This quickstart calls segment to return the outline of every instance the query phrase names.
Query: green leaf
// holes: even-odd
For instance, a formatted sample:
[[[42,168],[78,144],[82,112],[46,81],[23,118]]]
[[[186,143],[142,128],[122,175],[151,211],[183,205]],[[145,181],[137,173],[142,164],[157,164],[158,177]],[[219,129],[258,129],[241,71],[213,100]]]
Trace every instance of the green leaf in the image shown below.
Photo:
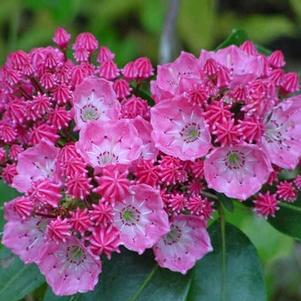
[[[231,34],[228,36],[226,40],[219,45],[216,49],[219,49],[224,48],[231,45],[237,45],[237,46],[241,45],[244,41],[248,40],[248,36],[245,31],[238,29],[233,29]]]
[[[301,240],[301,222],[300,224],[301,216],[301,193],[299,193],[299,195],[298,200],[294,203],[287,203],[281,202],[280,205],[280,210],[276,213],[275,217],[272,217],[268,219],[269,223],[281,232],[286,234],[296,239]]]
[[[4,247],[1,247],[0,252],[0,300],[16,301],[21,299],[44,283],[44,279],[37,268],[34,264],[28,265],[24,265],[20,260]]]
[[[1,205],[5,202],[10,200],[20,195],[15,189],[10,187],[2,181],[0,179],[0,203]]]
[[[218,193],[217,196],[219,200],[228,211],[232,212],[234,209],[233,199],[229,198],[224,194],[222,193]]]
[[[229,224],[225,224],[224,236],[220,223],[214,223],[209,229],[210,234],[214,251],[208,255],[197,264],[195,268],[191,283],[191,287],[187,300],[192,301],[232,301],[236,300],[243,301],[265,301],[266,297],[261,266],[255,248],[247,237],[237,228]]]
[[[5,182],[0,181],[0,230],[1,232],[4,224],[3,213],[3,208],[4,202],[8,201],[18,196],[19,194],[16,190],[10,187],[4,183]]]

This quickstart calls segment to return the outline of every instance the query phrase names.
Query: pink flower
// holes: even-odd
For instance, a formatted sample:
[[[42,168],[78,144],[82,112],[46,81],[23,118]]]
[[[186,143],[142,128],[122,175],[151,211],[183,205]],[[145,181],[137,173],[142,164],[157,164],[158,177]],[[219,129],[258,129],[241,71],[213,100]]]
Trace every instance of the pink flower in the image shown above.
[[[156,80],[151,82],[151,89],[152,95],[157,102],[170,98],[176,95],[179,85],[181,79],[184,78],[200,79],[200,69],[198,65],[198,61],[192,54],[182,51],[179,57],[175,61],[171,63],[158,66],[157,72],[157,76]]]
[[[301,100],[300,96],[295,96],[282,102],[272,110],[272,113],[267,120],[265,124],[265,128],[263,136],[262,143],[270,158],[271,162],[283,168],[292,169],[296,167],[299,161],[301,154]]]
[[[137,72],[137,78],[140,79],[147,79],[147,78],[152,76],[153,74],[153,68],[150,59],[146,57],[140,57],[134,61],[134,67],[136,68]]]
[[[21,192],[27,192],[31,187],[33,182],[44,179],[48,178],[55,179],[57,178],[56,160],[58,153],[58,149],[50,142],[46,140],[42,140],[40,143],[34,146],[27,149],[18,155],[17,172],[18,174],[14,177],[12,186]]]
[[[4,216],[7,221],[23,219],[25,220],[27,218],[32,214],[33,210],[33,203],[31,199],[28,197],[22,196],[14,199],[4,204]]]
[[[93,290],[98,281],[98,277],[101,271],[101,264],[100,260],[95,258],[82,243],[76,239],[71,239],[63,243],[55,244],[57,243],[50,243],[45,254],[43,254],[39,263],[39,268],[44,275],[48,284],[49,284],[56,295],[72,295],[79,292],[82,293]]]
[[[288,202],[293,202],[296,200],[297,196],[297,192],[293,185],[293,183],[286,181],[281,181],[277,186],[277,194],[279,198],[283,201]]]
[[[160,240],[153,248],[156,260],[160,266],[184,274],[195,265],[196,261],[200,259],[212,250],[210,239],[203,221],[197,217],[180,215],[173,218],[170,231],[164,236]]]
[[[79,233],[84,233],[85,231],[89,229],[92,224],[91,219],[90,221],[89,213],[87,209],[82,209],[78,208],[73,212],[72,213],[70,219],[69,218],[70,223],[75,230],[81,232]]]
[[[194,107],[193,112],[189,103],[185,97],[177,97],[171,101],[167,100],[156,104],[151,110],[151,123],[153,127],[152,136],[156,147],[163,152],[169,155],[174,156],[183,160],[194,160],[207,154],[211,147],[209,131],[205,124],[202,113],[198,107]]]
[[[99,177],[97,179],[99,185],[94,191],[98,193],[104,197],[104,198],[109,199],[115,201],[121,201],[128,193],[130,183],[128,179],[128,172],[123,170],[125,168],[120,167],[117,165],[108,165],[102,169],[102,175]]]
[[[201,68],[205,64],[208,59],[214,59],[218,63],[232,71],[231,72],[231,78],[236,79],[242,80],[254,78],[259,77],[263,75],[263,65],[262,58],[258,55],[251,55],[242,50],[238,47],[234,45],[219,50],[215,52],[211,51],[202,50],[200,56],[199,61]]]
[[[168,217],[163,208],[163,202],[158,192],[150,186],[143,184],[135,185],[130,187],[130,195],[122,202],[117,203],[114,209],[115,212],[114,217],[114,223],[116,227],[120,232],[120,242],[127,248],[142,254],[144,250],[153,246],[160,238],[163,235],[169,231]]]
[[[114,82],[113,87],[116,94],[119,99],[122,99],[130,95],[132,89],[129,85],[129,84],[126,80],[122,79],[116,79]]]
[[[275,68],[280,68],[284,67],[285,63],[285,61],[284,56],[282,51],[278,50],[276,50],[268,57],[268,61],[271,66]]]
[[[299,175],[295,178],[294,183],[298,190],[301,190],[301,175]]]
[[[201,219],[207,223],[207,222],[212,216],[213,210],[212,206],[212,202],[209,202],[206,198],[202,198],[198,196],[192,196],[187,200],[186,204],[186,208],[191,212],[191,214],[199,216]]]
[[[98,72],[99,76],[109,80],[112,80],[119,76],[120,72],[116,64],[113,60],[107,60],[103,62],[102,62],[101,66],[98,68]]]
[[[95,167],[102,167],[110,164],[114,164],[118,163],[123,164],[128,164],[140,157],[142,142],[135,127],[133,125],[129,120],[120,120],[113,122],[90,122],[86,127],[81,130],[79,140],[76,144],[77,149],[88,163]]]
[[[58,27],[55,32],[53,37],[53,41],[61,48],[66,48],[71,38],[71,34],[67,32],[64,28]]]
[[[17,175],[17,173],[16,164],[7,164],[2,170],[2,177],[4,182],[10,185],[13,183],[14,179]]]
[[[103,227],[104,226],[106,226],[112,223],[114,215],[113,210],[111,205],[104,202],[99,201],[99,203],[97,204],[93,204],[91,210],[89,210],[89,215],[92,222],[97,226],[99,225]]]
[[[147,102],[143,99],[139,97],[134,96],[130,97],[132,98],[126,99],[122,102],[121,113],[123,118],[130,118],[128,119],[134,118],[138,116],[141,116],[142,118],[149,119],[149,110]]]
[[[97,57],[97,62],[101,64],[102,63],[108,60],[114,60],[115,56],[115,55],[109,48],[105,47],[100,47],[99,50]]]
[[[250,145],[244,144],[231,147],[224,147],[218,148],[208,155],[205,161],[204,167],[205,177],[208,187],[225,194],[229,197],[244,200],[259,191],[262,185],[268,181],[269,175],[272,170],[270,162],[266,154],[258,147],[254,145]]]
[[[139,160],[135,165],[133,168],[134,173],[137,178],[137,182],[147,184],[151,186],[155,186],[158,184],[159,178],[159,167],[158,165],[154,165],[152,161],[148,160]]]
[[[112,226],[110,226],[105,228],[103,227],[99,227],[94,230],[92,234],[92,238],[90,240],[90,248],[93,253],[97,255],[101,255],[103,254],[107,256],[110,260],[112,252],[116,252],[118,253],[120,252],[118,247],[120,243],[119,236],[119,231],[115,228]]]
[[[44,238],[44,236],[47,224],[47,220],[35,217],[28,217],[27,219],[19,220],[16,219],[8,221],[4,226],[4,230],[3,234],[2,243],[14,253],[20,257],[25,263],[30,263],[34,262],[37,263],[40,261],[41,257],[46,250],[46,241]]]
[[[153,129],[150,123],[146,120],[140,116],[138,116],[134,119],[133,120],[133,124],[138,132],[139,136],[142,141],[140,159],[147,160],[151,160],[156,159],[159,151],[158,150],[155,146],[155,145],[152,139],[151,134]]]
[[[54,182],[46,178],[46,179],[36,181],[32,183],[32,186],[28,193],[32,199],[42,203],[47,204],[53,207],[58,207],[59,201],[60,201],[62,197],[61,192],[61,185]]]
[[[160,182],[168,185],[172,184],[176,184],[176,182],[185,182],[187,179],[187,173],[184,167],[183,161],[174,157],[170,156],[162,156],[164,157],[160,160],[159,171]]]
[[[271,192],[268,192],[264,194],[259,194],[255,200],[255,202],[254,200],[255,206],[254,211],[265,218],[267,218],[271,216],[274,217],[277,210],[279,210],[278,201],[275,196],[275,195],[269,193]]]
[[[119,102],[117,101],[117,97],[113,89],[112,83],[104,79],[91,78],[87,78],[79,85],[77,87],[74,92],[74,102],[75,120],[77,127],[77,129],[81,129],[84,125],[92,121],[101,120],[105,121],[118,119],[120,108]]]
[[[50,239],[58,243],[65,242],[71,235],[71,231],[70,233],[71,226],[68,220],[66,219],[62,219],[59,217],[54,220],[51,221],[47,227],[47,234]]]
[[[75,198],[78,198],[82,200],[86,197],[91,193],[92,186],[90,183],[90,179],[86,174],[80,173],[76,173],[66,179],[66,190],[69,195]]]

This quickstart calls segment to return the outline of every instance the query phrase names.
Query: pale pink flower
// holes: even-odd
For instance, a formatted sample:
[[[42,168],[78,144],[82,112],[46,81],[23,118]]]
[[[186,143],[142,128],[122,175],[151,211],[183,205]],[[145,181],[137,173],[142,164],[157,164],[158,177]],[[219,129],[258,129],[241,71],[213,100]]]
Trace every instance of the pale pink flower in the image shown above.
[[[77,149],[88,163],[94,167],[102,167],[107,165],[119,163],[122,164],[128,164],[139,158],[141,151],[142,141],[139,137],[138,132],[130,120],[120,120],[119,121],[109,122],[90,122],[86,127],[81,130],[79,140],[76,144]]]
[[[183,160],[193,160],[206,155],[211,147],[209,130],[205,124],[201,110],[195,106],[192,112],[191,106],[185,97],[175,97],[172,101],[168,100],[156,104],[151,110],[151,123],[153,127],[152,136],[156,147],[163,152],[169,155],[174,156]]]
[[[229,197],[244,200],[259,191],[263,184],[267,182],[272,169],[270,162],[265,152],[255,145],[248,145],[247,144],[228,147],[224,147],[218,148],[208,155],[204,164],[204,172],[208,187],[225,194]]]
[[[163,203],[158,191],[147,185],[143,184],[135,185],[130,187],[130,195],[122,202],[117,203],[114,209],[115,213],[114,218],[114,224],[120,232],[120,242],[127,248],[142,254],[144,250],[151,247],[159,240],[162,235],[166,234],[169,230],[168,216],[163,209]]]
[[[296,167],[299,161],[301,154],[301,96],[295,96],[282,102],[272,110],[271,115],[267,119],[265,125],[262,143],[270,158],[271,162],[283,168],[292,169]]]
[[[33,217],[29,217],[26,219],[18,220],[16,219],[8,221],[4,226],[4,230],[3,234],[2,243],[8,248],[15,254],[19,256],[25,263],[30,263],[34,262],[37,263],[40,261],[41,257],[46,250],[46,241],[44,237],[48,220],[43,218]]]
[[[140,159],[147,160],[151,160],[156,159],[157,156],[159,152],[157,148],[156,148],[151,136],[152,130],[153,130],[152,126],[149,121],[146,120],[140,116],[138,116],[134,119],[133,120],[133,124],[137,130],[139,135],[139,137],[142,141]]]
[[[12,186],[21,192],[27,192],[31,187],[33,182],[47,178],[56,180],[57,178],[56,160],[58,153],[58,149],[50,142],[46,140],[42,140],[40,143],[34,146],[27,149],[23,152],[18,155],[18,161],[16,169],[18,174],[14,177]]]
[[[211,51],[202,50],[200,55],[199,62],[200,66],[203,67],[208,59],[214,59],[218,63],[232,71],[231,72],[231,76],[232,80],[237,79],[242,80],[249,79],[247,80],[254,79],[263,75],[263,63],[262,58],[258,55],[251,55],[245,52],[245,51],[234,45],[221,49],[215,52]]]
[[[84,125],[92,121],[101,120],[105,121],[118,119],[120,110],[120,105],[117,99],[112,83],[104,79],[90,78],[86,78],[81,84],[77,86],[74,92],[74,101],[75,120],[77,127],[77,129],[81,129]]]
[[[192,54],[182,51],[179,57],[175,61],[171,63],[158,66],[157,72],[157,76],[156,80],[151,82],[151,89],[152,95],[157,102],[170,98],[176,95],[179,87],[179,84],[182,78],[190,78],[198,80],[200,79],[200,69],[198,65],[198,60]]]
[[[39,263],[40,270],[45,277],[47,282],[51,287],[53,291],[56,295],[72,295],[76,293],[84,293],[93,290],[98,281],[98,277],[101,271],[101,263],[99,259],[95,258],[84,245],[82,242],[75,239],[71,239],[63,243],[55,244],[57,243],[51,243],[48,245],[47,252],[44,253]]]
[[[210,238],[207,232],[205,224],[200,218],[191,216],[179,215],[181,216],[175,216],[171,222],[171,228],[169,232],[161,238],[157,244],[153,248],[156,260],[160,266],[184,274],[195,265],[196,261],[200,259],[213,250],[211,245]]]

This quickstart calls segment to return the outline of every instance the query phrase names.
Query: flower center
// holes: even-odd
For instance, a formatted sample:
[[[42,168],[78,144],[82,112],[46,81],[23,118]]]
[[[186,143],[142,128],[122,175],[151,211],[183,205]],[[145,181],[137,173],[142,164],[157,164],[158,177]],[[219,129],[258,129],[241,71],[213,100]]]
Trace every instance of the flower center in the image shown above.
[[[81,109],[80,114],[83,121],[85,122],[93,120],[98,120],[100,116],[100,112],[99,111],[94,105],[90,104],[89,104],[87,105],[86,105]]]
[[[224,161],[226,166],[230,169],[239,169],[243,167],[245,163],[245,156],[242,152],[236,151],[230,151],[226,156],[225,160]]]
[[[79,265],[80,264],[84,261],[86,257],[85,253],[80,246],[75,246],[77,245],[73,246],[67,247],[67,252],[66,257],[67,255],[67,260],[71,263]]]
[[[141,215],[139,210],[133,206],[131,205],[127,205],[120,213],[120,218],[125,225],[130,226],[136,225],[140,220],[140,215]]]
[[[118,156],[108,151],[103,151],[105,152],[100,153],[97,158],[100,165],[105,165],[118,162]]]
[[[200,136],[200,126],[196,123],[192,122],[185,125],[181,131],[180,134],[183,138],[186,143],[191,143],[197,140]]]
[[[182,231],[181,230],[178,226],[174,225],[171,225],[171,229],[168,234],[165,235],[164,239],[164,243],[167,245],[171,245],[177,243],[180,239],[182,235]]]

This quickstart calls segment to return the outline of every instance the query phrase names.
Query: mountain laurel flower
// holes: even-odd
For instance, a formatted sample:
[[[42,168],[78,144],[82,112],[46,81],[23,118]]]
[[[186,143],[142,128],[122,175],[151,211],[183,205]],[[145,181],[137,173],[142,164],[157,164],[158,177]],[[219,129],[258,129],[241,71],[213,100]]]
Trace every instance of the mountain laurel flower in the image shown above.
[[[119,67],[120,58],[91,33],[85,31],[74,37],[75,43],[71,45],[71,34],[63,28],[58,28],[52,38],[54,45],[11,52],[0,69],[0,179],[21,194],[3,205],[5,223],[1,242],[24,262],[36,264],[56,296],[71,295],[93,291],[100,278],[103,256],[109,259],[126,248],[139,254],[151,249],[159,266],[185,274],[212,249],[207,227],[214,212],[219,214],[217,201],[222,193],[229,198],[247,202],[259,216],[271,220],[281,209],[280,202],[293,202],[297,200],[301,185],[300,167],[301,161],[301,102],[298,73],[284,70],[286,60],[281,50],[276,50],[269,55],[262,54],[251,41],[246,41],[239,46],[233,45],[214,51],[201,50],[199,57],[184,51],[172,62],[154,66],[148,57],[137,57]],[[283,179],[283,170],[291,170],[289,179]]]

